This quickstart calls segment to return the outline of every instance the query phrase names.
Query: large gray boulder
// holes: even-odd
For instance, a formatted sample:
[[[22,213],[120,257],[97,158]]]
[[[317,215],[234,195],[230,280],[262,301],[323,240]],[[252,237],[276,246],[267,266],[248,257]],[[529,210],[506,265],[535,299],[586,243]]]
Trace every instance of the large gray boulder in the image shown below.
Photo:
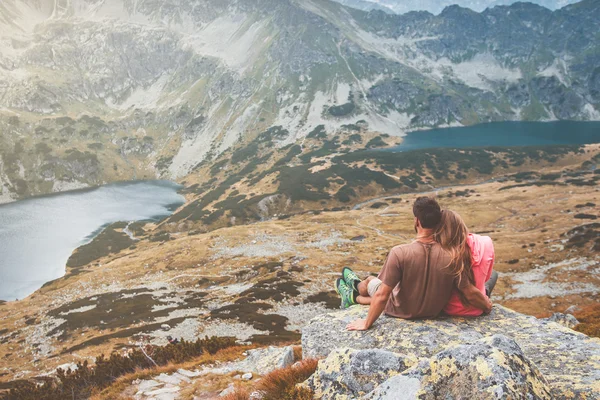
[[[294,363],[294,354],[292,346],[280,347],[271,346],[266,348],[249,350],[248,353],[248,357],[234,366],[239,370],[246,372],[252,372],[261,375],[265,375],[276,369],[284,368]]]
[[[378,349],[364,350],[355,350],[347,349],[337,349],[330,353],[326,359],[320,361],[317,370],[307,382],[308,386],[315,394],[315,398],[330,399],[337,399],[343,396],[350,398],[357,398],[370,392],[377,388],[379,384],[396,375],[417,364],[418,359]]]
[[[490,338],[481,339],[474,344],[460,346],[441,352],[399,375],[394,376],[384,382],[365,398],[369,400],[433,400],[442,398],[451,399],[476,399],[481,400],[504,399],[552,399],[548,383],[536,367],[525,356],[515,341],[501,335],[496,335]]]
[[[552,321],[538,319],[518,313],[497,305],[490,315],[477,318],[443,318],[432,320],[410,321],[382,316],[371,330],[364,332],[350,332],[345,329],[346,325],[353,320],[366,317],[368,307],[355,306],[343,311],[316,317],[302,330],[302,342],[304,358],[325,358],[336,349],[370,350],[375,349],[384,350],[408,358],[424,359],[409,375],[407,371],[397,373],[408,378],[394,378],[404,382],[407,390],[432,390],[427,384],[427,376],[438,374],[446,368],[457,368],[469,364],[464,360],[460,361],[445,351],[457,352],[465,356],[471,351],[477,351],[480,355],[474,369],[469,366],[468,371],[488,370],[495,374],[503,374],[501,366],[493,368],[494,358],[502,358],[511,352],[522,355],[522,360],[508,363],[505,373],[515,378],[520,376],[533,386],[533,393],[545,393],[543,386],[547,384],[553,398],[575,399],[584,398],[600,398],[600,340],[588,337]],[[494,386],[477,379],[477,384],[495,391]],[[545,398],[542,394],[513,398]],[[448,381],[449,385],[459,384],[460,380],[456,378]],[[431,363],[432,367],[428,370],[423,362]],[[507,338],[499,339],[494,335],[502,335]],[[510,398],[510,394],[496,398]],[[465,380],[468,373],[461,375]],[[509,393],[503,388],[503,393]]]

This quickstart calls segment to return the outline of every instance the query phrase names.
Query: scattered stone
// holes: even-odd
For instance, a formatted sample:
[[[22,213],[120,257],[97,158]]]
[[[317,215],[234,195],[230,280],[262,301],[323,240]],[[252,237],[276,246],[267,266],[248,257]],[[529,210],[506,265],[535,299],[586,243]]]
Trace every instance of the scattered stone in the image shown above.
[[[579,322],[574,316],[570,314],[554,313],[551,317],[547,318],[548,321],[555,322],[559,324],[568,328],[573,329],[577,324],[578,326]]]
[[[366,236],[362,235],[358,235],[360,236],[356,236],[350,239],[351,241],[360,242],[364,241],[366,238]]]
[[[228,387],[222,391],[219,395],[219,397],[224,397],[235,392],[235,387],[233,383],[230,383]]]
[[[249,350],[247,358],[241,362],[236,364],[236,368],[241,371],[253,372],[259,375],[265,375],[276,369],[284,368],[294,363],[294,355],[293,348],[289,346],[283,348],[270,346],[270,347],[262,349]]]
[[[166,384],[177,385],[181,383],[182,381],[189,382],[191,382],[189,378],[184,376],[177,373],[170,375],[163,373],[156,377],[155,376],[155,380]]]
[[[147,392],[157,387],[162,385],[162,383],[158,382],[155,380],[144,380],[140,382],[139,381],[138,387],[139,393]]]
[[[183,369],[178,369],[177,373],[184,376],[188,378],[193,378],[201,375],[201,372],[197,371],[191,371]]]
[[[252,392],[249,397],[248,400],[259,400],[263,399],[263,395],[260,392],[256,391],[254,392]]]
[[[145,393],[147,397],[157,400],[174,400],[178,398],[180,387],[176,386],[172,386],[168,387],[165,387],[158,389]]]
[[[171,329],[171,327],[167,324],[163,324],[161,325],[161,329],[163,329],[165,331],[167,331]]]
[[[565,310],[565,314],[573,314],[581,309],[580,307],[576,305],[573,305],[571,306]]]
[[[551,245],[550,248],[551,252],[560,252],[564,250],[565,248],[565,246],[560,244],[553,244],[555,245]]]
[[[246,373],[241,376],[242,381],[243,380],[246,380],[247,381],[252,379],[253,378],[253,374],[249,372],[250,373]]]

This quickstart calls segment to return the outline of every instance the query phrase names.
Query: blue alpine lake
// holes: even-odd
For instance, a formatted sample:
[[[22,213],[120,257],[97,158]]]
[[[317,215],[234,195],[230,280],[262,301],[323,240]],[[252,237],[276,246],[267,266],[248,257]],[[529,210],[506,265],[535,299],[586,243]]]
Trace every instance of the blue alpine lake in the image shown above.
[[[179,206],[184,203],[184,197],[178,194],[179,186],[171,182],[163,181],[140,181],[112,184],[95,188],[32,198],[0,206],[0,300],[15,300],[28,296],[47,282],[62,277],[65,273],[65,265],[73,250],[88,242],[106,226],[114,222],[125,221],[158,220],[170,215]]]
[[[158,220],[170,215],[185,199],[177,192],[180,187],[172,182],[160,181],[143,181],[112,184],[92,189],[33,198],[0,206],[0,300],[12,300],[28,296],[47,282],[62,277],[65,273],[65,265],[73,250],[88,242],[108,224],[120,221]],[[431,148],[458,148],[481,147],[533,146],[600,143],[600,122],[584,122],[562,121],[558,122],[502,122],[455,128],[448,128],[409,132],[399,146],[379,150],[399,152]]]
[[[407,134],[400,145],[381,150],[395,152],[434,148],[453,148],[531,146],[582,144],[600,143],[600,122],[560,121],[555,122],[497,122],[464,127],[441,128],[424,131],[414,131]]]

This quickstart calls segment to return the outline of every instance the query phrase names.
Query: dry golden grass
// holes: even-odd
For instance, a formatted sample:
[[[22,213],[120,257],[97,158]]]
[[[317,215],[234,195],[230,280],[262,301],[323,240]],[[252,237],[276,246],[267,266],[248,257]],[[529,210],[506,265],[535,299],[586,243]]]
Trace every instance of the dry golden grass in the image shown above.
[[[305,388],[298,388],[296,385],[305,381],[315,372],[319,361],[315,359],[308,359],[302,361],[297,364],[281,369],[275,370],[261,379],[257,386],[257,391],[261,393],[263,400],[297,400],[312,399],[312,392]]]
[[[596,337],[600,337],[600,305],[599,303],[583,308],[582,310],[575,313],[575,317],[580,321],[580,324],[575,327],[575,331],[576,330],[585,334],[589,336]]]
[[[223,397],[224,400],[247,400],[249,396],[249,392],[256,391],[260,393],[262,400],[313,400],[313,395],[312,391],[304,387],[298,387],[297,385],[307,380],[315,371],[319,361],[315,359],[307,359],[288,367],[275,370],[262,378],[253,390],[249,390],[247,386],[237,386],[234,392],[227,396]]]
[[[185,363],[179,364],[171,364],[155,368],[142,370],[123,376],[116,380],[114,384],[91,397],[90,400],[100,400],[127,399],[131,395],[124,392],[131,386],[132,382],[139,379],[149,379],[162,373],[171,373],[175,372],[179,369],[193,369],[201,366],[218,362],[224,362],[233,361],[241,357],[242,353],[250,349],[254,348],[254,346],[238,346],[221,350],[213,355],[207,353],[195,359]]]
[[[232,393],[221,398],[224,400],[248,400],[249,396],[250,396],[250,392],[247,387],[240,384],[237,384],[233,393]]]
[[[140,282],[169,281],[180,289],[193,288],[204,276],[219,284],[237,283],[231,276],[237,271],[272,259],[242,255],[234,257],[215,257],[220,246],[232,247],[251,242],[259,234],[265,234],[289,243],[294,250],[277,256],[284,260],[284,270],[290,270],[290,260],[300,252],[304,254],[302,278],[312,280],[304,286],[307,292],[331,291],[330,283],[323,280],[323,273],[332,276],[344,266],[351,266],[362,276],[379,271],[388,251],[392,246],[410,242],[414,237],[411,204],[417,194],[395,195],[403,200],[399,203],[383,200],[390,206],[372,210],[367,204],[360,210],[297,215],[285,220],[269,220],[250,225],[228,227],[204,234],[189,234],[185,227],[173,224],[173,240],[164,243],[140,242],[135,250],[127,250],[103,260],[85,273],[54,281],[25,300],[0,305],[0,321],[16,335],[9,341],[0,345],[0,368],[10,368],[8,374],[0,378],[0,382],[10,381],[18,372],[29,371],[25,378],[44,373],[68,362],[76,362],[80,359],[61,351],[108,332],[92,328],[75,331],[63,342],[48,341],[55,346],[54,357],[43,358],[33,364],[33,353],[14,348],[13,344],[27,339],[29,328],[26,321],[36,316],[37,322],[53,308],[59,298],[79,299],[82,285],[98,292],[106,282],[120,282],[124,289],[140,286]],[[500,272],[524,272],[541,265],[581,256],[590,256],[584,249],[553,251],[550,246],[561,245],[563,238],[559,235],[587,221],[574,219],[573,212],[577,205],[589,202],[600,204],[600,190],[596,187],[525,187],[499,191],[506,183],[494,183],[450,188],[438,192],[442,205],[460,212],[472,232],[485,232],[493,238],[496,250],[496,269]],[[554,298],[550,294],[532,299],[508,299],[499,303],[529,315],[547,316],[555,312],[562,312],[572,305],[587,306],[600,300],[600,295],[576,294]],[[332,231],[338,232],[346,239],[362,235],[366,240],[344,243],[327,251],[307,245]],[[109,354],[115,347],[126,345],[128,338],[117,338],[76,351],[78,357],[91,357],[101,353]],[[566,166],[573,170],[580,167],[582,158],[578,156],[546,169],[524,164],[522,170],[539,170],[543,173],[555,172]],[[511,292],[516,282],[504,274],[495,290],[496,301]],[[575,283],[597,279],[593,276],[585,276],[557,274],[552,277]],[[450,191],[475,190],[471,197],[446,197]],[[600,146],[588,146],[589,151],[599,152]]]
[[[303,354],[302,350],[302,346],[298,345],[294,346],[293,347],[294,357],[294,361],[298,361],[302,360]]]

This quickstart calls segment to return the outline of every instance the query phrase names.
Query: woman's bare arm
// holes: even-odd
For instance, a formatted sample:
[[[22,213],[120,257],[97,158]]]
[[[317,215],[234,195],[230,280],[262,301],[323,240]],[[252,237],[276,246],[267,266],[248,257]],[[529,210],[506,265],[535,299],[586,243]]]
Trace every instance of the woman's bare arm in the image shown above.
[[[492,308],[492,304],[488,297],[486,296],[478,289],[472,284],[468,284],[463,288],[458,289],[465,297],[470,304],[475,307],[484,311],[486,314],[491,312]]]

